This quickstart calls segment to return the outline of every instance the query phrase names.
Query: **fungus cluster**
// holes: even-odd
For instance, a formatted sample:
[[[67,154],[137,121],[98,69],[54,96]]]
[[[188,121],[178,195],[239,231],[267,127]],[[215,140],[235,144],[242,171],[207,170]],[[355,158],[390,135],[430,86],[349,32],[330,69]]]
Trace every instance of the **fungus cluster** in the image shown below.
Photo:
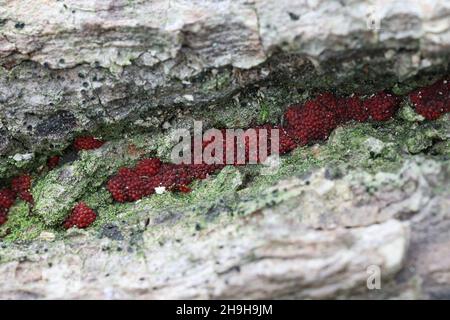
[[[12,178],[10,187],[6,188],[0,189],[0,226],[7,222],[7,217],[9,210],[18,198],[23,200],[33,205],[33,197],[31,193],[31,177],[28,173]],[[92,220],[92,214],[87,210],[87,206],[85,204],[75,207],[71,215],[72,219],[68,219],[64,224],[65,227],[69,225],[71,226],[86,227],[90,225],[95,219]],[[84,150],[89,150],[96,149],[102,146],[104,142],[91,136],[82,136],[84,137],[79,137],[74,140],[73,146],[77,151]],[[59,165],[60,157],[56,155],[47,159],[47,166],[50,171]]]
[[[80,136],[82,137],[77,137],[74,141],[73,145],[74,147],[77,151],[84,150],[89,150],[96,149],[100,147],[104,144],[104,141],[98,139],[92,136]]]
[[[120,168],[117,174],[110,179],[107,184],[107,188],[116,202],[127,202],[136,201],[144,197],[155,193],[155,188],[164,188],[164,190],[186,192],[191,190],[186,186],[196,179],[205,179],[211,173],[215,171],[218,167],[214,165],[200,164],[199,165],[163,163],[157,158],[142,159],[134,168]]]
[[[220,130],[222,134],[217,144],[221,145],[222,155],[215,155],[215,149],[207,150],[213,143],[216,144],[215,139],[216,137],[204,140],[202,146],[202,153],[211,151],[211,156],[216,157],[221,160],[221,164],[240,165],[248,163],[263,163],[272,152],[272,148],[278,149],[280,154],[284,154],[294,149],[297,145],[293,138],[289,135],[286,129],[282,127],[267,124],[251,128],[252,132],[249,130],[238,132],[232,130],[229,133],[227,129]],[[273,145],[272,134],[273,129],[278,131],[278,146]],[[242,155],[235,151],[241,149],[244,151]],[[227,159],[227,153],[233,156],[233,159]],[[223,166],[218,165],[212,170],[222,168]]]
[[[434,120],[438,118],[445,113],[450,112],[450,80],[446,79],[442,79],[429,86],[418,89],[409,94],[409,98],[411,102],[414,106],[416,112],[421,115],[428,120]]]
[[[30,191],[31,187],[31,175],[25,174],[20,176],[13,178],[11,182],[11,186],[8,188],[4,188],[0,190],[0,225],[2,225],[7,221],[7,217],[9,210],[14,203],[19,198],[33,205],[33,199],[32,195]]]
[[[52,156],[47,159],[47,166],[49,170],[51,170],[58,166],[60,159],[60,157],[56,155],[54,156]]]
[[[266,129],[264,138],[268,139],[266,156],[270,156],[271,148],[271,130],[279,129],[279,154],[284,154],[291,151],[297,147],[326,139],[337,126],[352,121],[362,122],[369,121],[386,121],[392,118],[398,110],[401,98],[388,92],[382,91],[363,99],[355,94],[349,97],[337,97],[330,93],[324,93],[309,101],[288,107],[284,115],[285,125],[281,126],[266,125],[255,127],[256,135],[245,137],[245,163],[255,156],[258,164],[264,162],[265,158],[261,156],[259,150],[253,155],[254,150],[249,147],[251,143],[259,145],[262,129]],[[236,150],[237,140],[227,139],[227,130],[221,129],[223,140],[218,143],[222,145],[222,164],[177,164],[161,163],[159,159],[154,158],[141,160],[134,168],[121,168],[118,173],[108,181],[107,188],[117,202],[135,201],[152,194],[159,188],[171,191],[189,192],[187,185],[196,179],[204,179],[210,174],[223,167],[223,163],[234,165],[242,165],[238,160],[236,151],[232,163],[226,161],[227,150],[231,149]],[[450,96],[448,83],[444,80],[411,94],[410,98],[416,107],[416,111],[422,114],[428,119],[435,119],[445,112],[449,112]],[[212,138],[203,142],[203,150],[216,140]],[[149,170],[142,170],[148,162]]]
[[[5,188],[0,190],[0,225],[4,224],[7,220],[7,215],[10,208],[10,207],[14,204],[16,197],[14,193],[11,189]]]
[[[330,93],[324,93],[304,103],[289,106],[284,115],[284,126],[263,125],[254,128],[254,135],[245,135],[244,146],[244,163],[240,162],[237,151],[238,138],[228,139],[226,129],[221,130],[221,141],[215,141],[216,137],[204,140],[202,144],[202,152],[209,150],[211,156],[223,160],[219,163],[212,163],[202,160],[198,165],[192,156],[189,163],[174,164],[161,162],[159,158],[148,158],[140,160],[134,167],[124,167],[108,180],[106,187],[115,201],[122,203],[135,201],[152,194],[166,191],[190,192],[189,184],[194,180],[207,178],[211,174],[227,165],[242,165],[256,159],[256,163],[263,163],[272,151],[272,147],[278,147],[278,154],[285,154],[298,147],[326,139],[335,128],[350,121],[364,122],[369,121],[387,121],[395,115],[400,103],[400,98],[383,90],[364,99],[356,95],[348,97],[337,97]],[[409,99],[418,113],[428,120],[433,120],[450,110],[450,80],[441,80],[433,84],[410,93]],[[9,209],[18,198],[33,204],[33,198],[30,192],[31,177],[26,174],[12,179],[10,188],[0,189],[0,226],[6,222]],[[74,227],[85,228],[91,225],[96,219],[96,213],[84,203],[80,201],[73,209],[62,225],[67,229]],[[105,142],[92,136],[84,136],[74,139],[73,148],[78,151],[96,149],[102,146]],[[51,170],[59,164],[60,156],[52,156],[47,161],[47,167]],[[278,130],[279,138],[279,146],[274,146],[271,137],[274,129]],[[212,144],[221,146],[222,155],[216,155],[217,148],[212,148]],[[227,158],[227,152],[231,149],[234,157],[230,163]],[[260,140],[265,140],[267,144],[260,144]],[[252,146],[258,146],[256,151]]]
[[[92,224],[96,219],[96,215],[94,211],[83,202],[80,202],[73,208],[71,213],[63,223],[64,228],[68,229],[73,227],[82,228],[86,228]]]
[[[31,176],[27,174],[25,174],[14,178],[11,182],[11,186],[12,190],[17,196],[18,197],[27,202],[32,203],[33,203],[33,199],[32,195],[30,191],[31,187]]]
[[[129,168],[120,168],[117,174],[110,178],[107,184],[107,188],[116,202],[129,202],[136,201],[152,194],[159,190],[176,191],[184,193],[192,191],[188,186],[192,181],[205,179],[211,174],[224,167],[224,163],[227,163],[227,149],[237,150],[238,139],[233,132],[233,137],[228,139],[225,128],[222,132],[222,140],[218,142],[222,145],[222,155],[215,155],[214,151],[210,152],[212,157],[222,157],[221,162],[217,163],[208,163],[204,161],[200,163],[196,164],[193,157],[189,163],[182,163],[178,164],[168,163],[162,163],[158,158],[149,158],[140,160],[135,167]],[[245,144],[244,149],[243,162],[238,161],[238,156],[237,152],[233,152],[232,165],[241,165],[247,163],[251,157],[251,153],[256,151],[254,157],[256,163],[262,163],[271,152],[271,130],[275,129],[279,129],[279,147],[280,153],[284,154],[294,149],[297,145],[284,128],[268,125],[256,127],[253,136],[247,136],[244,141]],[[251,143],[258,145],[260,137],[262,133],[262,129],[266,129],[264,132],[264,138],[267,138],[267,151],[263,158],[260,152],[250,147]],[[204,151],[210,144],[214,142],[214,138],[202,142],[202,151]]]
[[[385,121],[391,119],[394,115],[398,108],[400,100],[397,96],[384,92],[380,92],[371,96],[364,100],[355,95],[345,98],[338,98],[330,93],[321,94],[317,98],[300,105],[296,105],[290,106],[284,115],[287,123],[286,128],[291,137],[300,145],[305,145],[312,142],[326,139],[333,130],[339,125],[343,124],[352,120],[360,122],[366,121],[370,119],[374,121]]]

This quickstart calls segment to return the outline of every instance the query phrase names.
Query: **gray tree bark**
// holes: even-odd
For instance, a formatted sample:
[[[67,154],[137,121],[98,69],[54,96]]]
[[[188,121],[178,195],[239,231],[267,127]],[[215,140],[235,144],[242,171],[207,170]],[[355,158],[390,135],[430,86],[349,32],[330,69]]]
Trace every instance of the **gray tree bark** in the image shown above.
[[[63,149],[76,133],[86,130],[92,132],[102,126],[144,120],[150,115],[179,106],[191,108],[215,104],[252,85],[278,77],[289,82],[296,75],[305,75],[298,84],[305,87],[316,72],[311,66],[333,78],[335,84],[357,72],[360,65],[375,66],[366,75],[387,86],[386,78],[405,79],[426,68],[447,66],[450,37],[449,25],[450,5],[447,1],[337,1],[273,1],[269,0],[247,1],[173,1],[163,0],[141,1],[115,0],[77,1],[22,1],[0,0],[0,115],[1,123],[0,155]],[[158,127],[163,121],[158,121],[150,126]]]
[[[1,179],[10,176],[26,161],[41,163],[48,153],[66,148],[75,135],[86,132],[104,136],[119,136],[144,130],[160,131],[168,120],[175,124],[180,114],[199,112],[205,118],[221,109],[224,104],[255,87],[266,86],[280,90],[294,83],[296,88],[337,88],[345,93],[388,87],[427,73],[446,74],[450,55],[450,1],[370,1],[216,0],[194,1],[172,0],[75,0],[55,1],[33,0],[0,0],[0,155]],[[394,173],[351,170],[342,178],[332,179],[324,168],[313,171],[312,176],[284,179],[262,195],[263,202],[232,221],[222,217],[231,210],[224,203],[208,214],[217,216],[205,230],[193,230],[182,212],[161,212],[145,206],[126,226],[105,225],[100,232],[71,230],[61,239],[51,230],[41,232],[38,239],[29,243],[12,243],[0,247],[0,298],[356,298],[448,298],[450,294],[450,220],[449,168],[447,160],[425,159],[418,156]],[[76,176],[68,164],[59,178],[69,185],[84,177]],[[370,290],[367,280],[380,271],[382,290]],[[374,193],[367,193],[369,181],[379,187]],[[448,116],[443,131],[449,139]],[[246,206],[248,202],[239,200],[239,206]],[[238,179],[235,190],[244,183]],[[76,197],[84,195],[80,187]],[[50,204],[64,201],[56,198]]]

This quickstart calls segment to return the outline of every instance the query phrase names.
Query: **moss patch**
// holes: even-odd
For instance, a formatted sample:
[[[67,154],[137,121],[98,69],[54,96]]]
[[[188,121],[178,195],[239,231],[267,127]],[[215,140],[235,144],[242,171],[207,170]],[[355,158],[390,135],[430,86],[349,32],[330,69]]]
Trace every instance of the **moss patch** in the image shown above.
[[[117,223],[123,228],[149,219],[149,224],[158,229],[162,221],[175,221],[183,217],[183,226],[194,231],[204,229],[212,221],[232,219],[236,216],[247,214],[264,203],[265,205],[282,197],[270,197],[266,191],[280,180],[297,175],[306,175],[311,171],[325,166],[329,175],[339,177],[354,169],[363,169],[369,172],[390,171],[397,170],[405,160],[418,154],[447,161],[450,157],[449,139],[450,135],[449,114],[436,121],[426,121],[414,112],[405,98],[396,119],[381,123],[349,123],[334,130],[328,141],[298,148],[288,155],[282,156],[279,167],[269,169],[262,165],[224,168],[221,172],[203,181],[197,181],[192,184],[192,192],[188,194],[166,193],[149,197],[133,203],[120,204],[114,203],[105,187],[106,180],[120,167],[133,165],[140,157],[154,155],[168,161],[174,141],[170,138],[172,130],[189,123],[194,119],[205,119],[204,127],[246,127],[266,123],[280,124],[285,109],[289,104],[300,103],[314,96],[317,88],[329,88],[333,78],[323,76],[308,84],[303,77],[293,77],[289,83],[280,85],[276,79],[262,86],[244,91],[221,103],[221,108],[215,106],[195,109],[187,115],[180,113],[180,118],[163,130],[152,129],[153,134],[134,131],[122,138],[116,133],[126,131],[126,126],[106,127],[105,134],[113,139],[98,150],[81,152],[77,159],[34,179],[32,192],[35,199],[35,205],[31,217],[20,202],[12,209],[9,220],[0,230],[10,230],[5,239],[9,241],[33,239],[39,235],[39,230],[52,229],[62,236],[66,233],[59,226],[77,201],[84,201],[96,211],[99,216],[91,230],[99,230],[106,224]],[[394,85],[394,92],[402,94],[416,87],[432,82],[433,78],[422,77],[407,84]],[[225,85],[232,78],[216,79],[212,76],[204,81],[207,91]],[[0,164],[0,173],[11,166],[11,159],[1,159]],[[346,94],[354,89],[354,85],[342,86],[339,93]],[[33,159],[42,164],[46,160],[43,155]],[[3,167],[2,161],[9,162]]]
[[[28,203],[22,201],[18,201],[15,205],[11,207],[8,216],[8,222],[4,225],[0,227],[0,236],[3,237],[5,241],[9,241],[18,240],[25,241],[34,239],[39,236],[41,232],[45,230],[45,226],[43,222],[36,216],[31,213],[31,209]]]

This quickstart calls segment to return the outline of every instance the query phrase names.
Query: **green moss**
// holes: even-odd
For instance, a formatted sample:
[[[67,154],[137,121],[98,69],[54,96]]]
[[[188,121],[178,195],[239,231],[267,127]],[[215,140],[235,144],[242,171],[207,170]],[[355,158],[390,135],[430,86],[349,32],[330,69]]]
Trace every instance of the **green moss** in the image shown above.
[[[34,212],[42,225],[58,227],[76,201],[84,201],[97,212],[98,218],[93,227],[98,228],[109,222],[126,221],[131,224],[143,216],[152,217],[157,220],[162,215],[182,215],[185,222],[185,228],[202,228],[208,225],[211,211],[224,211],[228,220],[236,213],[246,214],[257,207],[263,206],[283,198],[268,196],[265,191],[280,180],[296,175],[303,175],[319,167],[326,167],[336,174],[344,174],[350,170],[358,168],[372,172],[397,170],[410,154],[426,151],[435,145],[434,141],[438,139],[441,144],[436,145],[435,152],[448,153],[447,133],[448,125],[445,120],[419,123],[405,121],[399,118],[381,124],[371,123],[352,123],[336,129],[327,141],[316,145],[297,148],[290,154],[281,157],[281,163],[277,170],[268,171],[264,165],[252,165],[241,167],[226,167],[219,173],[203,181],[197,181],[192,184],[192,192],[188,194],[166,192],[160,195],[156,194],[133,203],[120,204],[114,203],[104,185],[108,177],[116,171],[119,166],[132,164],[138,156],[128,156],[128,147],[122,143],[105,145],[106,150],[82,152],[79,160],[51,172],[37,181],[33,190],[36,201]],[[144,153],[154,151],[160,147],[169,150],[169,146],[162,136],[156,137],[151,147],[144,136],[137,135],[132,141],[135,148],[142,148]],[[221,206],[220,201],[227,204]],[[17,230],[25,230],[22,226]]]
[[[398,113],[398,116],[402,119],[409,122],[420,122],[424,120],[424,117],[414,111],[410,104],[408,102],[404,102]]]
[[[293,151],[290,155],[280,156],[280,166],[270,167],[263,165],[256,165],[248,166],[243,169],[248,180],[247,187],[239,192],[240,195],[245,196],[252,196],[257,195],[280,180],[290,177],[304,174],[322,165],[323,163],[317,156],[315,153],[316,150],[309,147],[299,147]]]
[[[119,144],[116,142],[110,142],[100,149],[92,151],[86,151],[80,152],[80,159],[50,172],[43,178],[38,180],[32,190],[35,201],[34,213],[41,218],[44,223],[48,226],[56,226],[62,223],[62,222],[75,203],[84,195],[96,192],[100,186],[104,184],[109,176],[115,173],[119,167],[133,164],[141,155],[133,149],[131,153],[129,144]]]
[[[407,81],[397,82],[392,88],[393,93],[397,95],[405,95],[414,90],[421,87],[429,85],[441,78],[440,70],[429,70],[420,74],[408,79]]]
[[[444,141],[440,141],[434,144],[431,149],[430,152],[431,154],[436,155],[440,155],[444,157],[444,161],[446,159],[450,159],[450,140],[446,140]]]
[[[259,121],[263,123],[264,123],[268,122],[270,115],[270,110],[267,104],[266,103],[262,103],[260,104],[260,108]]]
[[[40,233],[45,230],[45,227],[41,220],[36,216],[34,216],[31,212],[29,204],[23,201],[18,201],[15,205],[11,207],[8,215],[8,219],[7,223],[0,227],[0,234],[4,236],[3,240],[8,241],[15,241],[20,240],[22,241],[31,240],[39,236]]]
[[[241,93],[237,94],[226,101],[221,102],[219,106],[212,106],[215,108],[201,108],[193,111],[193,117],[197,119],[204,119],[205,126],[219,128],[245,128],[266,123],[277,124],[281,122],[284,111],[288,105],[305,101],[312,93],[308,90],[298,90],[296,83],[283,84],[281,87],[279,82],[270,83],[265,87],[253,88]]]
[[[212,73],[207,77],[204,78],[201,86],[201,90],[206,93],[209,93],[215,91],[220,91],[225,89],[230,86],[230,82],[232,81],[232,77],[231,70],[227,69],[222,69],[215,75]]]
[[[144,133],[137,130],[127,134],[128,138],[121,138],[128,127],[122,124],[102,127],[98,134],[111,140],[99,150],[80,152],[80,158],[36,179],[32,190],[36,203],[32,216],[28,216],[23,203],[18,203],[12,210],[10,220],[2,229],[10,228],[12,232],[7,237],[10,241],[36,238],[40,230],[51,228],[59,232],[61,223],[77,201],[84,201],[98,213],[93,229],[97,230],[107,223],[116,223],[125,228],[148,219],[157,236],[149,241],[165,241],[188,229],[197,232],[215,224],[225,223],[239,214],[244,215],[293,195],[286,193],[272,194],[272,186],[282,179],[306,174],[316,168],[325,167],[332,176],[345,175],[349,170],[362,169],[369,172],[390,171],[396,170],[412,155],[420,153],[430,157],[438,156],[445,160],[450,157],[449,137],[450,132],[448,115],[436,121],[425,121],[417,115],[408,103],[404,102],[397,118],[384,123],[350,123],[334,130],[328,140],[312,146],[299,147],[290,154],[281,157],[281,163],[277,170],[268,171],[264,165],[252,165],[240,167],[229,167],[203,181],[197,181],[192,184],[192,192],[188,194],[172,193],[156,194],[133,203],[120,204],[114,203],[104,185],[110,175],[114,174],[120,166],[133,165],[140,156],[156,155],[168,161],[173,142],[170,138],[170,131],[154,133]],[[315,95],[317,88],[327,88],[338,83],[335,76],[325,75],[310,82],[303,76],[294,75],[290,81],[279,83],[275,81],[241,93],[213,108],[196,108],[188,119],[205,119],[208,126],[245,128],[256,124],[281,122],[283,113],[287,105],[302,102]],[[228,87],[233,75],[225,72],[218,78],[212,75],[204,81],[204,90],[220,90],[221,86]],[[341,86],[338,93],[347,94],[359,89],[362,93],[375,90],[369,79],[363,84],[356,82]],[[398,84],[393,88],[396,93],[401,93],[418,86],[419,82],[408,85]],[[170,230],[171,234],[164,234],[165,224],[159,222],[169,220],[178,225]],[[12,163],[0,164],[0,174],[7,173]],[[39,156],[41,163],[46,160],[44,156]]]

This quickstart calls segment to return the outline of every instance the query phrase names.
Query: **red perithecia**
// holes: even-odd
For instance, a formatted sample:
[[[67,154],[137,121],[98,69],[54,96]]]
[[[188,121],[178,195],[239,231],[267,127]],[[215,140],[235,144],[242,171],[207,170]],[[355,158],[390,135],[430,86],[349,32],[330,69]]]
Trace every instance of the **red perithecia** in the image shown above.
[[[193,190],[189,187],[185,185],[180,185],[176,187],[176,190],[182,193],[188,193],[192,191]]]
[[[0,190],[0,226],[7,222],[7,217],[10,207],[14,204],[16,196],[14,192],[10,189],[6,188]]]
[[[368,112],[372,120],[377,121],[386,121],[392,118],[395,114],[398,109],[400,100],[398,97],[392,94],[384,92],[380,92],[373,95],[368,98],[363,102],[363,106]]]
[[[353,96],[345,98],[341,98],[340,101],[340,105],[342,105],[346,110],[347,120],[353,120],[359,122],[364,122],[368,120],[369,116],[368,110],[367,110],[359,96],[355,95],[353,95]]]
[[[363,101],[356,95],[346,98],[337,98],[330,93],[321,94],[316,99],[310,100],[303,104],[290,106],[285,113],[286,127],[287,131],[294,140],[300,145],[305,145],[312,142],[326,139],[329,135],[338,125],[343,124],[351,120],[362,122],[367,121],[369,118],[375,121],[385,121],[391,119],[398,109],[400,99],[395,95],[385,92],[380,92],[371,96]]]
[[[92,136],[84,136],[80,137],[77,137],[74,141],[74,147],[77,151],[84,150],[91,150],[96,149],[101,147],[105,142],[96,138]]]
[[[168,190],[177,190],[184,192],[187,190],[185,186],[189,184],[195,179],[205,179],[211,173],[217,170],[218,166],[214,165],[200,164],[179,164],[161,163],[158,159],[151,158],[142,160],[133,168],[120,168],[117,174],[111,178],[107,183],[107,188],[116,202],[127,202],[136,201],[144,197],[155,193],[155,188],[165,187]]]
[[[438,81],[427,87],[420,88],[409,94],[409,98],[414,107],[416,112],[423,116],[426,120],[434,120],[438,118],[445,113],[450,112],[450,80],[446,79]]]
[[[142,198],[144,196],[149,195],[155,190],[150,190],[145,188],[145,184],[144,176],[140,176],[134,169],[128,168],[120,168],[118,174],[109,180],[107,184],[107,188],[115,200],[118,202],[136,201]]]
[[[16,198],[16,194],[12,190],[8,188],[5,188],[0,190],[0,210],[4,209],[5,210],[9,210],[9,209],[14,203]]]
[[[51,170],[58,166],[60,160],[60,156],[56,155],[54,156],[52,156],[47,159],[47,166],[49,170]]]
[[[11,185],[13,192],[15,192],[18,197],[27,202],[32,203],[33,203],[33,199],[32,195],[30,191],[31,187],[31,176],[27,174],[26,174],[16,177],[11,181]]]
[[[155,175],[159,170],[161,166],[161,160],[157,158],[149,158],[141,160],[137,164],[135,170],[138,175],[145,176],[150,176],[148,177]]]
[[[30,191],[31,185],[31,175],[25,174],[20,176],[13,178],[11,182],[11,188],[4,188],[0,190],[0,225],[6,223],[9,210],[13,205],[18,197],[32,204],[34,200]]]
[[[229,132],[225,129],[221,130],[222,136],[219,142],[222,146],[222,158],[217,154],[217,158],[222,160],[222,163],[228,163],[234,165],[243,165],[249,163],[263,163],[272,152],[272,149],[277,150],[279,154],[284,154],[294,149],[297,145],[296,141],[292,139],[285,128],[267,124],[251,128],[254,131],[248,130],[237,132],[235,131]],[[205,152],[213,142],[215,144],[215,137],[202,142],[203,152]],[[238,147],[242,142],[246,145],[242,156],[236,151]],[[273,133],[278,133],[278,146],[275,146],[272,140]],[[213,167],[207,169],[213,171],[223,168],[223,164],[217,164]],[[215,150],[211,150],[211,156],[216,157]],[[227,155],[230,150],[230,158],[228,162]]]
[[[315,100],[313,100],[315,104],[317,104],[323,107],[334,114],[334,119],[337,125],[338,124],[344,123],[351,119],[349,117],[347,105],[334,96],[332,93],[327,92],[321,94],[317,96]]]
[[[311,142],[323,140],[327,138],[331,132],[338,125],[352,120],[365,121],[371,116],[374,120],[380,121],[392,116],[396,109],[397,98],[387,93],[380,93],[371,97],[363,103],[357,96],[348,98],[338,99],[330,93],[326,93],[301,105],[296,105],[289,107],[285,114],[286,123],[285,127],[266,125],[255,127],[253,132],[245,136],[244,159],[238,159],[238,153],[233,151],[234,158],[230,159],[233,165],[242,165],[251,161],[258,163],[264,162],[271,153],[272,145],[272,130],[278,129],[279,137],[278,151],[281,155],[293,150],[299,145],[305,145]],[[191,190],[188,186],[194,179],[204,179],[210,174],[222,168],[224,164],[176,164],[162,163],[158,158],[141,159],[134,168],[122,168],[107,182],[107,188],[115,201],[122,202],[135,201],[154,193],[156,188],[164,187],[167,191],[174,191],[187,192]],[[227,137],[228,131],[222,128],[221,132],[222,158],[223,163],[227,163],[227,150],[237,150],[238,139]],[[204,152],[217,137],[202,142]],[[266,139],[266,145],[260,145],[260,139]],[[260,146],[267,148],[267,152],[261,153]],[[254,150],[251,146],[258,145],[258,150]],[[216,149],[211,149],[212,157]],[[375,106],[379,106],[380,110],[375,110]]]
[[[285,154],[291,151],[297,147],[296,141],[290,136],[285,128],[279,126],[267,125],[255,127],[255,136],[250,136],[245,139],[245,163],[249,163],[256,160],[256,163],[264,163],[268,156],[272,155],[272,148],[278,151],[279,154]],[[272,141],[273,131],[278,129],[278,146],[272,145],[275,143]],[[266,139],[266,152],[263,152],[264,149],[259,149],[264,145],[260,143]],[[225,153],[228,147],[231,147],[224,144]],[[236,151],[237,143],[235,143],[234,147]],[[234,164],[237,165],[236,158]],[[254,148],[255,145],[259,148]]]
[[[82,228],[86,228],[90,226],[96,219],[96,213],[89,207],[83,202],[79,202],[72,210],[70,215],[63,224],[64,228],[68,229],[73,227]]]
[[[219,169],[223,168],[224,164],[209,164],[205,163],[195,164],[180,164],[162,163],[158,158],[149,158],[141,160],[132,168],[120,168],[117,174],[110,178],[107,184],[107,188],[116,202],[128,202],[135,201],[155,193],[155,189],[163,187],[169,191],[178,191],[182,193],[191,192],[191,188],[187,186],[194,180],[199,179],[204,179]],[[282,153],[286,153],[296,147],[296,143],[286,132],[282,127],[280,131],[279,147]],[[268,125],[255,128],[255,134],[254,139],[259,139],[262,128],[268,129],[267,137],[269,138],[267,146],[268,150],[266,154],[270,155],[270,142],[271,130],[278,127]],[[221,142],[223,145],[223,157],[225,162],[226,152],[227,148],[236,147],[236,139],[228,146],[226,135]],[[249,139],[245,139],[245,160],[249,161]],[[203,149],[207,147],[212,140],[203,142]],[[233,159],[234,165],[238,165],[236,157]],[[266,160],[258,158],[259,162]]]
[[[254,160],[258,163],[264,162],[271,153],[274,144],[271,131],[277,129],[279,134],[278,154],[285,154],[300,146],[326,139],[337,126],[352,121],[364,122],[369,120],[378,121],[386,121],[392,118],[398,109],[400,98],[383,90],[362,100],[358,95],[340,98],[328,92],[319,95],[315,98],[304,103],[290,106],[284,114],[285,126],[265,125],[254,127],[254,135],[246,135],[244,143],[244,163],[238,162],[236,148],[238,144],[238,139],[227,139],[227,129],[221,129],[222,139],[219,143],[223,148],[223,162],[227,163],[227,151],[233,149],[234,158],[230,159],[232,165],[241,165]],[[148,158],[140,160],[133,168],[120,168],[117,174],[110,178],[107,184],[107,188],[116,202],[136,201],[157,191],[175,191],[186,193],[192,191],[188,184],[197,179],[205,179],[211,174],[224,167],[224,164],[208,164],[204,162],[197,164],[184,163],[180,164],[163,163],[159,158]],[[409,97],[417,112],[429,120],[435,119],[446,112],[450,112],[450,84],[448,80],[440,80],[432,85],[412,92]],[[9,209],[18,197],[32,204],[33,200],[30,192],[31,177],[26,174],[12,179],[11,188],[0,189],[0,225],[6,222]],[[70,215],[62,225],[66,228],[76,227],[85,229],[96,220],[96,213],[84,203],[80,202],[73,209]],[[101,147],[105,142],[92,136],[83,136],[75,139],[73,147],[77,150],[91,150]],[[50,170],[59,164],[59,155],[48,158],[47,165]],[[202,152],[208,148],[215,152],[210,145],[215,140],[211,139],[202,142]],[[260,144],[260,139],[266,139],[267,144]],[[257,152],[250,146],[258,145]],[[261,153],[260,146],[268,149]]]
[[[327,138],[331,132],[337,125],[336,117],[334,112],[330,111],[330,109],[321,104],[316,100],[311,100],[302,105],[296,105],[289,107],[285,114],[285,118],[287,123],[287,129],[291,137],[300,145],[305,145],[311,142],[319,140],[323,140]]]

